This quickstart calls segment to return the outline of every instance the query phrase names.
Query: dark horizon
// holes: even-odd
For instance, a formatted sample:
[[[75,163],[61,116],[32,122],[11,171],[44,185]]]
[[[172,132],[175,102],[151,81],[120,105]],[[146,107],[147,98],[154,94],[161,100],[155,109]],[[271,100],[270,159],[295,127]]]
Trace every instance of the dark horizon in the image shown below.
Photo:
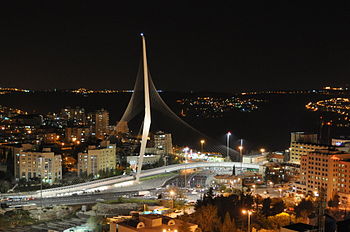
[[[324,86],[349,86],[350,65],[350,48],[348,44],[350,33],[347,29],[350,22],[350,13],[344,5],[300,4],[288,2],[278,3],[234,3],[226,2],[214,4],[176,3],[172,5],[149,3],[128,4],[87,2],[59,3],[39,1],[22,3],[10,2],[3,3],[0,12],[2,35],[0,39],[0,77],[0,86],[10,86],[32,89],[74,89],[82,87],[90,89],[132,89],[137,73],[141,52],[140,32],[145,33],[148,47],[149,66],[154,82],[158,89],[170,91],[191,91],[230,92],[271,89],[319,89]]]
[[[188,90],[156,89],[160,93],[170,93],[193,94],[208,95],[212,94],[233,95],[239,94],[240,95],[243,93],[247,94],[248,96],[253,94],[284,94],[280,92],[284,92],[294,94],[300,94],[309,93],[322,94],[323,91],[326,91],[334,93],[334,95],[345,95],[350,94],[350,88],[346,86],[340,86],[322,86],[319,88],[305,88],[303,89],[299,88],[281,89],[283,88],[269,89],[247,89],[230,91],[200,90]],[[128,89],[98,88],[89,88],[85,87],[71,88],[54,88],[40,89],[20,88],[16,86],[0,86],[0,91],[3,87],[3,89],[11,89],[28,90],[31,92],[15,92],[17,91],[10,92],[7,94],[16,93],[21,93],[25,94],[32,93],[53,93],[57,92],[76,94],[86,94],[84,93],[75,93],[70,91],[80,89],[84,89],[93,91],[97,91],[94,93],[86,93],[89,94],[132,94],[133,88]],[[338,88],[342,87],[342,90],[332,90],[326,89],[323,87],[334,87]],[[109,93],[97,92],[99,91],[103,91],[106,90],[117,91],[113,93]]]

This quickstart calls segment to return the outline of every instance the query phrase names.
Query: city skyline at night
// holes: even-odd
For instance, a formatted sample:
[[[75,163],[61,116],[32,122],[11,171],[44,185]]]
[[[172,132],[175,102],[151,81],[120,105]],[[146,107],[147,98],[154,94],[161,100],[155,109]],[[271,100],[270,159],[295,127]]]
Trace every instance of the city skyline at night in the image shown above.
[[[260,1],[256,3],[240,1],[203,2],[113,2],[79,1],[61,2],[45,1],[25,2],[7,1],[0,6],[0,218],[0,232],[197,232],[350,232],[350,82],[349,9],[344,5],[333,4]]]

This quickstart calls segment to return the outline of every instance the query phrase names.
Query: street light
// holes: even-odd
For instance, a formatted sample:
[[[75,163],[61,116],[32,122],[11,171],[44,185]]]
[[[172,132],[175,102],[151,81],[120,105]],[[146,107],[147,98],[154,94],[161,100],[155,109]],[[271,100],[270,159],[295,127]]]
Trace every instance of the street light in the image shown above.
[[[227,134],[227,157],[229,157],[229,137],[231,136],[231,132],[227,132],[226,136]]]
[[[243,175],[243,148],[244,150],[243,143],[243,139],[241,139],[240,142],[240,146],[238,148],[240,152],[241,164],[241,171]]]
[[[176,194],[174,190],[171,190],[169,193],[172,199],[172,210],[174,207],[174,197]]]
[[[206,141],[202,139],[203,140],[200,140],[201,147],[201,151],[203,154],[203,149],[205,142]]]
[[[251,222],[250,218],[253,212],[252,210],[242,210],[242,214],[249,216],[248,217],[248,219],[247,232],[250,232],[250,224]]]
[[[184,175],[185,179],[184,177],[185,181],[184,186],[186,189],[187,185],[187,172],[186,165],[188,162],[188,153],[189,149],[190,148],[186,147],[182,150],[185,152],[185,173],[184,171],[185,177]]]
[[[260,151],[261,153],[265,153],[266,149],[265,151],[265,148],[261,148]]]

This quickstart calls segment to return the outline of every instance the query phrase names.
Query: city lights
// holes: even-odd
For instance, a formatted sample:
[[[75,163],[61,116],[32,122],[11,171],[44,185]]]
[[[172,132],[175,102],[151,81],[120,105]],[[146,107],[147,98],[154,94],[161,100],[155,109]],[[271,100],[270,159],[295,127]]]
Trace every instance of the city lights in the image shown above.
[[[333,9],[329,1],[326,10],[316,4],[312,5],[312,11],[304,3],[297,7],[291,2],[256,9],[255,4],[239,1],[224,5],[213,1],[210,6],[191,4],[163,8],[150,2],[141,5],[130,3],[131,8],[121,8],[120,3],[75,3],[74,8],[46,1],[45,5],[27,3],[24,8],[3,3],[1,68],[0,113],[0,231],[120,231],[188,232],[325,231],[331,227],[335,231],[347,230],[350,200],[350,98],[348,61],[350,32],[347,28],[348,11],[341,5]]]

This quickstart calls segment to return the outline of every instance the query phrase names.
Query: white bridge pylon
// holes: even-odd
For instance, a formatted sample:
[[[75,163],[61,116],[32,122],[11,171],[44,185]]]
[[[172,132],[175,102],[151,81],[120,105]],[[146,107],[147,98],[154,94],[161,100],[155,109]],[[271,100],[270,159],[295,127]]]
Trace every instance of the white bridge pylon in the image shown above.
[[[160,96],[156,89],[149,71],[147,57],[147,52],[145,36],[141,32],[142,44],[142,65],[140,65],[135,84],[133,92],[127,107],[118,124],[120,123],[129,122],[144,109],[145,110],[143,123],[142,124],[142,130],[141,143],[137,165],[137,169],[135,179],[136,182],[139,182],[144,156],[146,150],[151,124],[151,109],[157,110],[165,115],[169,118],[179,123],[193,131],[201,137],[203,137],[202,133],[197,130],[181,119],[170,109]]]
[[[152,80],[148,65],[147,56],[147,52],[145,36],[141,32],[142,46],[142,60],[140,64],[133,92],[128,104],[117,126],[118,127],[119,123],[129,123],[133,118],[144,110],[144,119],[142,125],[142,130],[141,143],[137,165],[137,169],[134,181],[139,182],[141,173],[144,156],[151,127],[151,110],[155,110],[161,113],[178,125],[175,129],[185,128],[191,132],[191,133],[199,138],[205,138],[209,140],[210,138],[196,129],[180,118],[177,114],[173,112],[160,96]],[[220,150],[222,146],[216,146],[212,150],[216,152]],[[206,149],[209,149],[208,145]]]
[[[151,124],[151,112],[150,99],[149,84],[148,67],[146,49],[146,42],[143,33],[141,33],[142,40],[143,56],[143,65],[144,87],[144,98],[145,112],[143,124],[142,138],[141,143],[139,156],[137,169],[136,178],[136,182],[140,182],[140,176],[142,168],[143,163],[143,159],[145,152]]]

